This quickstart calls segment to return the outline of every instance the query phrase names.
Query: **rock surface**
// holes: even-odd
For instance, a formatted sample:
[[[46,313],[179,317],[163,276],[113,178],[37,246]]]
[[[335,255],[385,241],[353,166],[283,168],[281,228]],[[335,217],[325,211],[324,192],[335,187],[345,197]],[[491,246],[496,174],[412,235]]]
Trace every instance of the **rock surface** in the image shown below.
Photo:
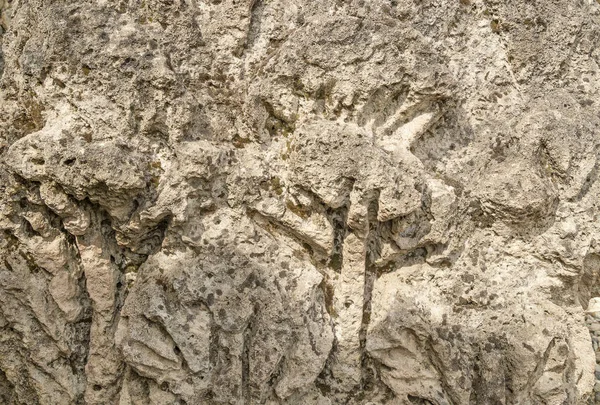
[[[598,318],[584,313],[590,298],[600,296],[599,160],[600,154],[600,4],[594,1],[405,0],[291,1],[277,0],[0,0],[0,404],[189,404],[319,404],[549,405],[594,403]]]

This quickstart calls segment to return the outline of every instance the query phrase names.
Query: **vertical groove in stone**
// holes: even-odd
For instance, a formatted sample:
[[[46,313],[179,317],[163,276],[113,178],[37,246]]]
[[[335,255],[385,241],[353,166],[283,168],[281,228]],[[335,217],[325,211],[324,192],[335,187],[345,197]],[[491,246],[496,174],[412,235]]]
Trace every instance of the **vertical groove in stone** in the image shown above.
[[[374,264],[379,257],[380,253],[380,224],[377,218],[379,207],[379,193],[377,193],[373,199],[369,202],[367,215],[369,228],[365,243],[364,283],[362,316],[361,321],[361,328],[359,334],[361,353],[362,381],[361,384],[363,388],[368,384],[368,379],[372,379],[375,376],[368,374],[372,371],[368,366],[369,357],[366,348],[367,333],[371,317],[371,312],[372,308],[371,301],[372,293],[375,281],[377,277],[377,271]]]

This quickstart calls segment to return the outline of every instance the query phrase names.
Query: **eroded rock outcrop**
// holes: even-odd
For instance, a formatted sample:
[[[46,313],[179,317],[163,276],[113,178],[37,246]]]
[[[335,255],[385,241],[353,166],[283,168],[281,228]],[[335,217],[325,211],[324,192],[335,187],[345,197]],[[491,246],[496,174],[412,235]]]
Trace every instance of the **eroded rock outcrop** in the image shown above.
[[[112,0],[92,1],[0,0],[0,402],[8,404],[272,404],[519,404],[594,404],[595,364],[595,317],[584,315],[591,298],[600,296],[598,173],[600,6],[595,2],[504,2],[489,0],[292,2],[286,1]]]

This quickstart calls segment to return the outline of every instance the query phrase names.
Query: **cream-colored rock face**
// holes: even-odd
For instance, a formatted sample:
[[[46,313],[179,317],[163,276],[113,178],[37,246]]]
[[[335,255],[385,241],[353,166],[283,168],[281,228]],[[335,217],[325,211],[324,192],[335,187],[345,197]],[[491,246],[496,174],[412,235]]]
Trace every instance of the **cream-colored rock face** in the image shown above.
[[[600,403],[599,298],[600,294],[599,72],[600,5],[593,1],[550,2],[461,0],[391,1],[176,0],[0,1],[0,404],[312,405],[363,404],[574,405]]]

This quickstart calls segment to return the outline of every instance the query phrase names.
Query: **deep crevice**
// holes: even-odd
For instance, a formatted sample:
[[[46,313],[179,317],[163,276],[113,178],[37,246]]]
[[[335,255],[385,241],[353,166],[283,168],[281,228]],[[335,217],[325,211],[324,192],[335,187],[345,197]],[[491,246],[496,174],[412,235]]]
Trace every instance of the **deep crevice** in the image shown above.
[[[262,15],[264,11],[265,6],[263,0],[253,0],[250,6],[250,20],[245,40],[242,47],[238,52],[240,57],[244,55],[248,51],[252,49],[260,32]]]
[[[211,373],[217,374],[218,372],[217,365],[218,367],[219,343],[219,337],[220,327],[216,322],[214,318],[214,314],[210,311],[210,325],[209,348],[209,365]]]
[[[250,376],[250,353],[252,342],[254,335],[255,319],[259,308],[255,307],[254,312],[249,321],[243,333],[243,345],[241,363],[242,361],[242,397],[244,405],[250,405],[252,402]]]
[[[333,248],[328,260],[328,266],[333,269],[337,273],[341,273],[343,261],[343,248],[344,242],[347,232],[347,218],[349,209],[347,205],[336,209],[327,209],[327,216],[333,229],[334,236],[333,243]]]
[[[331,368],[331,364],[336,361],[335,355],[338,351],[338,344],[337,339],[334,334],[334,338],[330,352],[326,360],[323,368],[318,376],[315,381],[315,385],[319,390],[323,396],[328,397],[332,390],[331,384],[328,381],[334,380],[334,377]]]
[[[366,341],[368,329],[371,318],[371,312],[372,308],[371,303],[372,293],[377,276],[377,272],[374,264],[379,257],[381,252],[380,239],[380,223],[377,219],[377,214],[379,210],[379,195],[378,191],[369,204],[367,214],[369,229],[365,242],[364,284],[363,293],[363,306],[361,323],[361,327],[359,333],[359,338],[361,353],[361,366],[362,370],[361,385],[363,389],[373,380],[374,376],[373,368],[368,354],[366,348]]]

